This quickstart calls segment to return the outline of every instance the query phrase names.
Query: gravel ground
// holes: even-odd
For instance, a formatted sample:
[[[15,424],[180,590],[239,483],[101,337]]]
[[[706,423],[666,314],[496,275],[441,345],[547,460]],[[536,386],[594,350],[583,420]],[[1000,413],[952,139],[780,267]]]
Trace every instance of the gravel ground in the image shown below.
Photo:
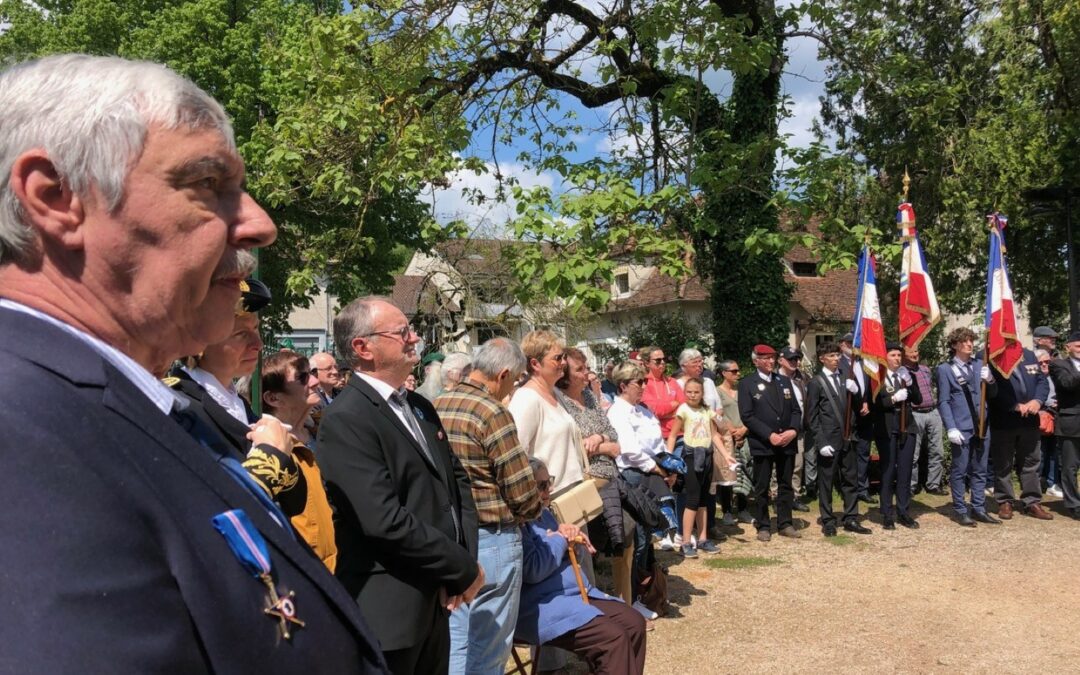
[[[1060,500],[1049,498],[1045,503],[1055,514],[1054,521],[1044,522],[1019,514],[1005,524],[962,528],[951,521],[947,498],[920,494],[913,510],[922,527],[918,530],[882,531],[876,506],[869,509],[870,536],[843,535],[835,540],[824,539],[815,523],[818,507],[801,515],[802,540],[774,537],[770,543],[757,542],[751,527],[730,528],[720,554],[687,561],[672,553],[659,553],[661,562],[669,566],[669,596],[673,611],[648,634],[647,674],[819,672],[848,673],[876,672],[963,673],[1077,672],[1080,668],[1080,523],[1062,515]],[[780,564],[739,569],[711,569],[706,560],[756,556],[778,560]],[[585,672],[580,664],[571,664],[567,672]]]

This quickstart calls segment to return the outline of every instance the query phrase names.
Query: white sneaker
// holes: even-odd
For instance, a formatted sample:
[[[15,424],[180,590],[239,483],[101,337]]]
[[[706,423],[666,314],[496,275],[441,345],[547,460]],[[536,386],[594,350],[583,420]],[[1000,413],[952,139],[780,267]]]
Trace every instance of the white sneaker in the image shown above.
[[[723,526],[732,526],[736,525],[737,521],[733,513],[728,512],[723,515],[722,522]]]
[[[1058,485],[1052,485],[1046,490],[1046,494],[1055,497],[1059,498],[1063,498],[1063,492]]]
[[[674,549],[680,549],[683,543],[681,535],[675,534],[672,540]]]
[[[635,601],[632,606],[637,611],[647,620],[654,620],[660,617],[659,615],[644,605],[639,601]]]
[[[659,540],[659,546],[660,550],[667,551],[671,551],[676,549],[675,543],[674,545],[670,536],[666,536]]]

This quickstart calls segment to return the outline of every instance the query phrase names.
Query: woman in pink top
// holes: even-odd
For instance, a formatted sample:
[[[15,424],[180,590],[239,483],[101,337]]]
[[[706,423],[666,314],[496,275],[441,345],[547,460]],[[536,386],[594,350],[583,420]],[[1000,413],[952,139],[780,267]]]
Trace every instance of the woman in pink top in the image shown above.
[[[663,437],[667,438],[671,431],[677,408],[686,400],[681,387],[677,380],[665,374],[666,362],[663,350],[657,347],[648,347],[639,351],[643,356],[647,354],[646,365],[648,372],[641,401],[659,420]]]

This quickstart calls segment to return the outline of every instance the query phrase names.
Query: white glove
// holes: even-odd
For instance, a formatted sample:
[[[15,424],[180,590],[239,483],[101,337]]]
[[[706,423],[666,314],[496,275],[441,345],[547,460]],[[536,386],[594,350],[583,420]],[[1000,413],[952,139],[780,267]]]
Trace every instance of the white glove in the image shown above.
[[[956,429],[949,429],[947,432],[947,436],[950,443],[954,445],[963,445],[963,436],[960,430]]]
[[[846,382],[845,387],[847,391],[853,394],[858,394],[859,390],[858,383],[853,379],[847,379]]]
[[[907,400],[908,396],[908,392],[907,389],[898,389],[892,396],[892,401],[895,403],[899,403]]]
[[[819,451],[820,456],[828,458],[833,457],[834,453],[834,449],[830,446],[823,446]]]
[[[984,365],[981,369],[980,374],[981,379],[989,384],[993,381],[993,377],[989,367]]]

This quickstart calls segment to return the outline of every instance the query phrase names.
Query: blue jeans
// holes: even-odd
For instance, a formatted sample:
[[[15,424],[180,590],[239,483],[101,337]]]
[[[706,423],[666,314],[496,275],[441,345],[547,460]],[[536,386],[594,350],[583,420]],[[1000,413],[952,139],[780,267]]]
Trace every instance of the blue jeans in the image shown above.
[[[965,492],[966,482],[970,485],[971,509],[977,513],[985,512],[985,493],[989,448],[988,439],[981,442],[973,436],[960,445],[951,444],[952,463],[950,477],[950,484],[954,509],[958,515],[965,515],[969,510],[965,503]]]
[[[450,615],[450,673],[476,675],[502,675],[510,653],[519,611],[523,561],[521,529],[507,525],[500,531],[493,527],[480,527],[478,543],[478,561],[485,573],[485,583],[470,606],[462,605]]]

